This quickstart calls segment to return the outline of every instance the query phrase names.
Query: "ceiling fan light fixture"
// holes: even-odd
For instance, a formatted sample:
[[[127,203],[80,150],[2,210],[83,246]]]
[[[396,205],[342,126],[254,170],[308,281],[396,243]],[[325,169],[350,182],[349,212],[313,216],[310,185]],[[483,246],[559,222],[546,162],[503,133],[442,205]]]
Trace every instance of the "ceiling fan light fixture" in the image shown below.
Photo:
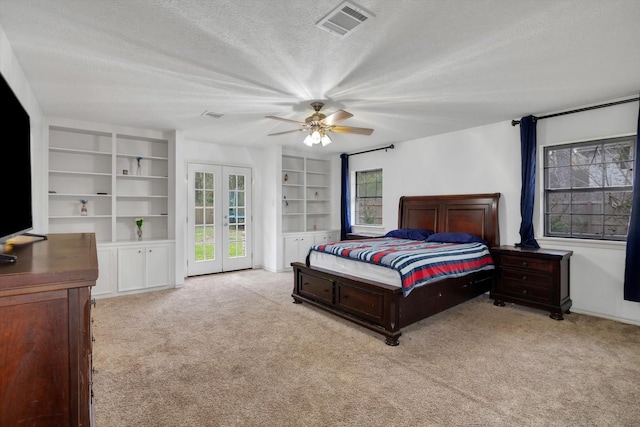
[[[321,138],[321,142],[323,147],[331,143],[332,141],[326,133],[323,133]]]
[[[321,142],[321,136],[319,131],[318,130],[314,130],[311,134],[311,135],[312,144],[317,144]]]
[[[314,145],[313,140],[311,134],[308,134],[304,140],[303,143],[308,146],[310,147]]]
[[[301,128],[282,132],[271,133],[269,136],[285,134],[298,131],[309,132],[303,141],[304,144],[311,147],[315,144],[321,144],[323,147],[333,142],[328,135],[328,132],[351,133],[365,135],[370,135],[374,129],[364,128],[360,128],[338,125],[340,122],[353,116],[353,114],[340,109],[332,113],[328,116],[320,112],[324,104],[320,102],[313,102],[311,105],[314,110],[314,114],[306,118],[304,122],[275,116],[264,116],[267,118],[293,123]]]

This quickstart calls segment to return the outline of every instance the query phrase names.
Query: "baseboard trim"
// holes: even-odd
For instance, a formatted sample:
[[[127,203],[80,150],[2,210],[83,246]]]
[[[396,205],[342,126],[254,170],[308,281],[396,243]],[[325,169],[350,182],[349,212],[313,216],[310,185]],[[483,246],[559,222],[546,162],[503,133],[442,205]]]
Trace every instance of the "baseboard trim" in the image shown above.
[[[634,325],[640,326],[640,321],[632,319],[628,319],[623,317],[613,316],[587,310],[577,309],[579,308],[572,307],[570,310],[575,313],[588,315],[592,316],[606,319]]]

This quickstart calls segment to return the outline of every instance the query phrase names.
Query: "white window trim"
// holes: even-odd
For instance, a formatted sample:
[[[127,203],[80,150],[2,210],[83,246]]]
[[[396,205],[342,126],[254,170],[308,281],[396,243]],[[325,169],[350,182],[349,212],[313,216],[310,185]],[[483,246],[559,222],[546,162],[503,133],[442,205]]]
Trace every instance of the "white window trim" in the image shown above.
[[[544,199],[545,195],[544,190],[544,154],[545,148],[584,142],[599,141],[603,139],[611,139],[621,137],[627,137],[636,136],[636,133],[627,133],[610,136],[604,136],[567,141],[555,142],[537,146],[536,183],[536,201],[537,211],[537,218],[534,218],[536,226],[534,228],[535,238],[538,243],[545,242],[551,244],[555,244],[559,243],[568,246],[592,248],[596,248],[617,249],[626,250],[626,241],[602,240],[556,237],[544,236]],[[639,159],[634,159],[636,165],[640,165]]]

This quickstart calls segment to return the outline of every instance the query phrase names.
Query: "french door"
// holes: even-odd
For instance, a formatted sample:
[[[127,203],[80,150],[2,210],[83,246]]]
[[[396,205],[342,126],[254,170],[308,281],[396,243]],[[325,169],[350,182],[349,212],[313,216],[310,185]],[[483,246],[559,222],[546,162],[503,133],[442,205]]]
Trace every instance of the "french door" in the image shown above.
[[[252,268],[251,221],[251,168],[245,168],[193,163],[188,163],[188,209],[187,214],[188,228],[188,258],[187,275],[191,276]]]

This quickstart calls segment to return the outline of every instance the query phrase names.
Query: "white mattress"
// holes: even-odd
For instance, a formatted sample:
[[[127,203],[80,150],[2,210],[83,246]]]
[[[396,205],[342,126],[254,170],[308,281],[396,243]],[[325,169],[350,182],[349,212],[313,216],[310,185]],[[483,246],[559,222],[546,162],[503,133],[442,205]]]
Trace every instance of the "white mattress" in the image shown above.
[[[325,253],[315,251],[311,251],[309,258],[310,265],[314,267],[319,267],[337,273],[350,275],[390,285],[401,288],[401,280],[399,272],[386,267],[340,257]]]

